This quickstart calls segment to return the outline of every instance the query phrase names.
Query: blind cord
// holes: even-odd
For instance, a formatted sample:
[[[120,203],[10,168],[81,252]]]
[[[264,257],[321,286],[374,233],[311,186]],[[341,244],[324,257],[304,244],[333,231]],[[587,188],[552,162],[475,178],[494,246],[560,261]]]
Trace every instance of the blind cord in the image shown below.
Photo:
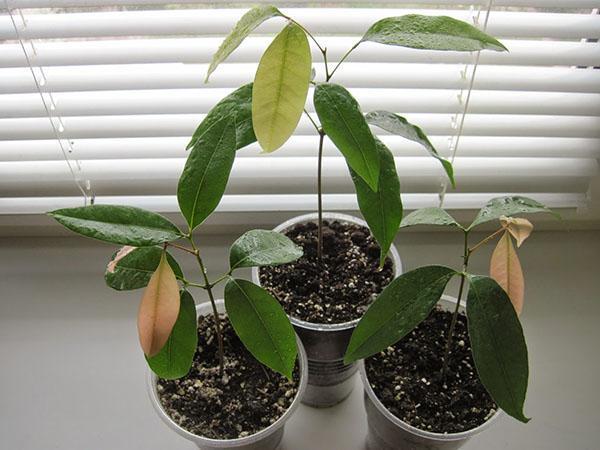
[[[477,51],[474,60],[473,69],[469,83],[463,109],[462,113],[459,113],[461,116],[455,136],[451,140],[450,146],[452,151],[450,159],[450,163],[454,164],[456,157],[459,144],[463,131],[465,120],[468,110],[472,91],[480,57],[481,51]],[[444,178],[441,185],[441,189],[439,193],[439,207],[442,208],[444,203],[448,187],[448,179]],[[487,28],[488,22],[492,6],[493,6],[493,0],[489,0],[488,3],[484,23],[482,29],[484,32]],[[458,100],[462,102],[462,95],[463,91],[461,90]],[[475,23],[477,24],[479,15],[479,13],[475,19]],[[466,76],[467,69],[465,66],[464,73]],[[456,126],[456,120],[454,120],[454,126]]]
[[[19,31],[12,9],[9,7],[8,0],[4,0],[5,7],[12,23],[15,33],[17,39],[23,52],[34,82],[47,116],[50,122],[54,135],[77,188],[82,193],[84,205],[93,204],[95,197],[92,189],[90,180],[84,177],[80,161],[75,158],[71,159],[74,152],[74,148],[69,140],[66,140],[67,144],[66,147],[60,134],[64,131],[64,125],[60,116],[55,116],[58,123],[58,128],[53,118],[54,116],[51,111],[55,108],[54,100],[51,93],[48,93],[50,100],[50,105],[44,95],[41,84],[36,74],[24,42]],[[42,67],[38,67],[40,71],[43,82],[45,83],[46,78]],[[26,27],[26,20],[20,12],[21,20]],[[30,41],[32,49],[36,53],[34,44]]]

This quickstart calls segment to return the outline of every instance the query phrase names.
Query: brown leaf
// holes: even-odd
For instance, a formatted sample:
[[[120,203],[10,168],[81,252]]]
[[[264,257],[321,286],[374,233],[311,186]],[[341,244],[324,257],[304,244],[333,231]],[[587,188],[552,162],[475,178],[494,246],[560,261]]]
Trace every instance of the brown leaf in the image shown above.
[[[154,356],[160,351],[167,341],[178,316],[180,303],[179,289],[175,275],[167,261],[163,251],[159,265],[151,277],[149,283],[144,291],[140,305],[138,317],[138,329],[141,346],[145,354],[150,357]]]
[[[109,263],[107,266],[107,271],[110,273],[114,273],[117,263],[128,254],[130,253],[138,247],[128,246],[124,246],[116,253],[114,257]]]
[[[520,315],[523,306],[524,296],[524,279],[521,265],[511,240],[508,229],[502,236],[492,254],[490,265],[490,276],[504,289],[511,300],[516,311]]]
[[[511,217],[501,216],[500,221],[503,227],[508,230],[515,239],[517,243],[517,247],[520,247],[524,240],[528,238],[531,233],[533,229],[533,224],[528,220],[524,218],[515,218]]]

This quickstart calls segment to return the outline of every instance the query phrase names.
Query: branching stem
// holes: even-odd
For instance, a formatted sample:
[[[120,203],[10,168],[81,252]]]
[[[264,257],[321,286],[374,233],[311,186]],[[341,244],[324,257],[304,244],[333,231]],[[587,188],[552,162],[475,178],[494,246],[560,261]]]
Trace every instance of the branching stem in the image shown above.
[[[195,255],[195,251],[194,250],[177,244],[170,242],[166,243],[167,246],[170,246],[178,249]]]
[[[318,237],[317,252],[318,262],[320,265],[322,261],[323,245],[323,220],[322,191],[322,163],[323,147],[325,134],[321,128],[319,131],[319,140],[318,163],[318,177],[317,181],[318,199]]]
[[[482,246],[488,242],[496,236],[504,231],[505,230],[504,226],[482,240],[474,246],[473,247],[468,249],[469,254],[473,253],[475,251]]]
[[[223,337],[220,317],[216,305],[215,299],[212,290],[213,284],[211,284],[208,278],[208,275],[199,251],[194,242],[190,232],[189,239],[205,282],[204,288],[208,293],[209,299],[212,307],[215,323],[215,330],[217,335],[219,360],[219,371],[221,377],[224,373],[224,356]]]
[[[468,246],[468,231],[464,230],[463,268],[461,275],[459,290],[456,305],[453,313],[451,322],[447,337],[444,354],[441,375],[441,379],[444,380],[448,368],[451,344],[455,330],[464,288],[470,253]]]

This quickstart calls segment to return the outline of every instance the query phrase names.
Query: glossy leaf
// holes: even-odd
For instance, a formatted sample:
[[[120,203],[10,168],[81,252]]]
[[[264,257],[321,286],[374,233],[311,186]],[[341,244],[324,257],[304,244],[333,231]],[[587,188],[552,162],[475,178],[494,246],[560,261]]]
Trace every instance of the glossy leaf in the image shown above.
[[[530,420],[523,415],[523,407],[526,395],[529,374],[527,349],[521,325],[511,302],[504,290],[491,278],[480,276],[469,277],[470,287],[467,302],[468,329],[474,361],[480,380],[497,404],[508,414],[520,421],[525,422]]]
[[[131,290],[146,287],[152,275],[159,265],[162,255],[163,249],[156,247],[143,247],[139,248],[131,247],[124,247],[113,255],[105,273],[105,280],[107,285],[112,288],[120,291],[125,290]],[[167,260],[173,271],[177,279],[182,279],[183,275],[180,267],[173,257],[167,252],[166,254]]]
[[[448,282],[456,273],[453,269],[441,266],[425,266],[400,275],[388,285],[371,305],[359,322],[351,337],[344,359],[346,363],[370,356],[396,343],[426,318],[440,298]]]
[[[487,203],[480,211],[468,229],[471,229],[483,223],[498,219],[502,216],[513,216],[517,214],[547,212],[559,217],[548,208],[542,204],[530,198],[519,196],[495,197]]]
[[[291,379],[297,355],[297,348],[294,330],[285,312],[275,298],[262,288],[248,281],[240,279],[230,279],[226,285],[224,293],[226,310],[233,327],[242,342],[257,360],[265,365]]]
[[[455,187],[455,183],[452,164],[448,161],[440,156],[437,151],[431,143],[425,133],[417,126],[410,123],[404,118],[396,114],[386,111],[375,111],[368,113],[365,117],[367,122],[393,134],[397,135],[421,144],[428,152],[433,157],[437,159],[442,165],[453,187]]]
[[[462,227],[452,216],[443,209],[438,207],[428,207],[413,211],[402,220],[400,227],[405,227],[417,225],[436,225]]]
[[[223,61],[237,48],[250,33],[265,21],[273,17],[282,16],[281,12],[275,6],[265,5],[257,6],[251,9],[242,16],[230,33],[221,44],[214,56],[208,69],[205,81],[207,83],[211,74],[217,67]]]
[[[83,207],[60,209],[47,213],[68,229],[85,236],[112,243],[140,247],[150,246],[176,240],[181,237],[181,233],[177,227],[164,217],[155,213],[135,207],[112,205],[93,205]]]
[[[400,194],[400,184],[393,156],[391,152],[380,140],[376,139],[376,146],[380,155],[379,187],[377,192],[372,191],[368,184],[350,168],[350,172],[355,186],[359,208],[368,225],[371,232],[381,247],[380,260],[380,266],[384,263],[386,256],[395,237],[402,219],[402,204]]]
[[[307,38],[303,30],[296,24],[290,23],[278,34],[261,58],[254,80],[252,107],[252,118],[255,135],[264,152],[271,152],[282,146],[293,133],[296,128],[304,109],[308,92],[311,74],[311,53]]]
[[[234,160],[236,147],[235,123],[221,120],[207,131],[195,144],[187,160],[178,184],[177,196],[180,209],[190,228],[192,230],[206,219],[215,209],[223,196],[229,177]]]
[[[518,315],[521,315],[524,299],[524,278],[520,262],[514,247],[512,243],[509,231],[506,231],[500,239],[492,254],[490,264],[490,276],[502,287],[509,297]]]
[[[191,149],[213,126],[222,121],[231,122],[235,122],[236,140],[236,150],[244,147],[256,141],[252,123],[252,89],[253,83],[249,83],[237,89],[222,99],[211,109],[195,131],[185,150]]]
[[[421,49],[457,51],[476,51],[485,49],[497,51],[507,51],[506,47],[496,39],[465,22],[446,16],[426,16],[414,14],[410,14],[402,16],[385,18],[378,21],[371,26],[362,38],[361,42],[370,41],[390,45]]]
[[[229,258],[231,270],[238,268],[259,266],[276,265],[288,263],[296,260],[302,256],[303,252],[302,248],[296,245],[286,236],[277,232],[265,230],[252,230],[247,232],[235,241],[230,250],[230,254]]]
[[[528,220],[524,218],[515,218],[511,217],[501,216],[500,219],[501,224],[515,239],[517,243],[517,247],[520,247],[522,244],[529,236],[533,230],[533,224]]]
[[[177,319],[166,343],[163,347],[155,356],[151,357],[146,356],[147,362],[152,371],[162,378],[167,379],[173,379],[180,378],[187,375],[192,365],[194,356],[197,348],[198,337],[197,330],[196,309],[194,300],[189,292],[182,290],[180,293],[180,307]]]
[[[379,153],[375,141],[358,103],[350,93],[342,86],[331,83],[321,83],[316,86],[314,93],[314,105],[324,131],[344,156],[349,166],[365,181],[372,191],[378,191],[378,179],[380,171]]]
[[[138,329],[141,346],[145,354],[150,357],[154,356],[163,348],[169,337],[177,319],[180,307],[180,300],[179,289],[175,275],[167,261],[164,253],[156,270],[152,275],[143,294],[138,315]]]

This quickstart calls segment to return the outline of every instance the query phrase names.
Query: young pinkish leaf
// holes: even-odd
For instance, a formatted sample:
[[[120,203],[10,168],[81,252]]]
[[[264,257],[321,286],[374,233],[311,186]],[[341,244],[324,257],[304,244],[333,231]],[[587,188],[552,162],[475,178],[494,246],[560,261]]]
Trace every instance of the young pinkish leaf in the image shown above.
[[[521,265],[511,240],[509,231],[506,231],[499,241],[492,255],[490,263],[490,276],[502,287],[509,297],[518,315],[520,315],[522,310],[524,298],[524,279]]]
[[[517,247],[520,247],[526,238],[527,239],[533,230],[533,224],[528,220],[524,218],[515,218],[511,217],[501,216],[500,221],[502,225],[515,239],[517,243]]]
[[[143,294],[138,315],[138,329],[141,346],[146,356],[151,357],[156,355],[167,342],[178,316],[180,305],[179,287],[175,275],[168,262],[164,252],[159,264],[152,276]]]
[[[180,293],[180,307],[178,317],[168,340],[161,350],[154,357],[146,357],[147,362],[152,371],[162,378],[167,379],[174,379],[183,377],[188,373],[192,365],[197,346],[198,339],[196,309],[194,300],[189,292],[182,290]]]

